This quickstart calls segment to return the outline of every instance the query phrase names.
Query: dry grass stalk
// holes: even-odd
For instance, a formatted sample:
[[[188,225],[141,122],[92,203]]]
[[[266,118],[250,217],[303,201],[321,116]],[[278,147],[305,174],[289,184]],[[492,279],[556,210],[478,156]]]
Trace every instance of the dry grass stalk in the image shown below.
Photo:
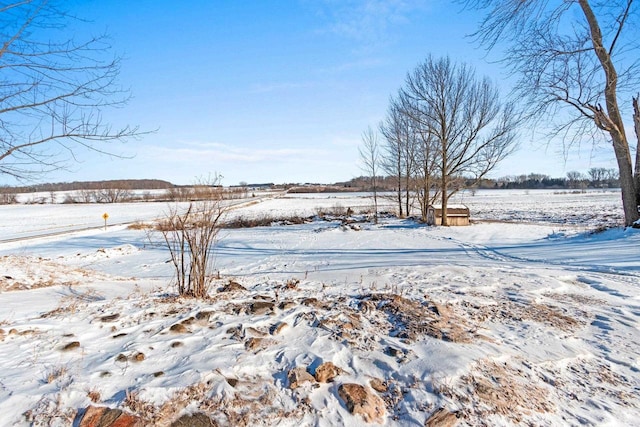
[[[97,389],[93,388],[87,392],[87,396],[91,401],[93,403],[98,403],[101,399],[101,394]]]
[[[141,221],[137,221],[127,226],[127,229],[134,230],[146,230],[153,229],[155,226],[152,224],[146,223]]]
[[[28,423],[34,427],[45,427],[63,425],[72,425],[77,413],[76,409],[72,408],[62,408],[61,397],[58,392],[54,397],[54,399],[44,396],[30,409],[26,411],[23,415]]]
[[[47,384],[50,384],[61,378],[65,376],[68,372],[67,368],[63,366],[59,366],[61,367],[57,367],[50,369],[47,373],[46,371],[45,380]]]
[[[469,373],[450,383],[446,383],[442,381],[434,382],[434,391],[456,402],[457,406],[462,408],[458,415],[473,424],[475,420],[485,420],[492,415],[498,415],[503,416],[516,423],[524,422],[526,418],[535,412],[540,413],[554,412],[555,408],[548,388],[536,378],[532,377],[529,373],[510,364],[488,360],[479,360]]]
[[[392,329],[391,333],[400,337],[413,341],[426,336],[453,342],[463,343],[472,342],[473,334],[464,318],[457,316],[450,307],[430,301],[421,302],[393,294],[369,294],[361,298],[361,305],[364,313],[370,313],[374,309],[385,313]]]

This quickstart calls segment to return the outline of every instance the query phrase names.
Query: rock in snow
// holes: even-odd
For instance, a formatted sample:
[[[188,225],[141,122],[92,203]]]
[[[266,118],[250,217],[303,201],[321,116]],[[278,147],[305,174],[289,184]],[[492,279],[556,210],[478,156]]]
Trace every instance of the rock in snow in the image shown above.
[[[291,389],[297,388],[306,382],[311,382],[311,383],[315,382],[315,378],[308,373],[305,368],[301,367],[297,367],[289,371],[288,376],[289,384]]]
[[[141,419],[130,414],[126,413],[121,410],[105,407],[89,406],[80,417],[79,422],[73,424],[82,427],[143,427],[143,423]]]
[[[352,383],[341,384],[338,390],[338,394],[343,401],[350,412],[355,415],[361,415],[366,422],[381,422],[385,414],[385,405],[383,400],[371,390],[361,385]]]
[[[341,374],[343,370],[334,365],[332,362],[325,362],[316,369],[315,376],[316,381],[323,383],[332,382],[334,378]]]
[[[433,413],[425,423],[425,427],[453,427],[457,425],[458,421],[457,415],[444,408],[440,408]]]

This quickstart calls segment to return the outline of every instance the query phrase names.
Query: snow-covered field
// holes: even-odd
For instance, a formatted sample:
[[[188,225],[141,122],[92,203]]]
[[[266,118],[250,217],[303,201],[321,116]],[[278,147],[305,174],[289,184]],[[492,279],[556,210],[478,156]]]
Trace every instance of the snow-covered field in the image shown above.
[[[469,205],[475,223],[468,227],[427,227],[412,221],[386,217],[377,225],[317,219],[306,224],[223,230],[215,261],[220,273],[208,300],[176,299],[168,253],[143,230],[129,229],[125,223],[153,220],[168,210],[166,204],[0,206],[0,425],[77,425],[85,407],[93,405],[124,409],[142,418],[145,425],[168,425],[183,414],[205,413],[221,425],[367,425],[364,416],[351,414],[342,392],[346,383],[360,384],[381,400],[373,424],[408,426],[439,425],[636,425],[640,414],[640,230],[618,228],[589,233],[621,219],[620,194],[614,191],[579,194],[520,190],[465,193],[454,202]],[[363,195],[300,195],[257,198],[235,206],[230,215],[247,217],[313,215],[324,209],[367,209],[371,202]],[[319,377],[331,361],[339,374],[331,382],[297,381],[289,375],[297,368]],[[113,226],[100,230],[105,210]]]

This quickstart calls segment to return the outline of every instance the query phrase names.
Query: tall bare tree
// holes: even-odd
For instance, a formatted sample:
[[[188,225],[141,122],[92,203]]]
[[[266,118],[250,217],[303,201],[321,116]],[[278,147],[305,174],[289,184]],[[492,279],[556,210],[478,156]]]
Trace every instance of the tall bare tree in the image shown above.
[[[419,158],[421,147],[421,142],[415,122],[406,112],[406,107],[402,104],[406,101],[400,95],[396,98],[392,98],[386,119],[380,124],[379,128],[386,141],[383,151],[383,168],[396,182],[396,200],[398,204],[399,217],[409,216],[416,196],[416,182],[415,175],[420,169]]]
[[[427,222],[427,212],[430,205],[434,204],[440,193],[437,183],[438,151],[437,141],[427,129],[426,131],[417,131],[418,141],[418,148],[417,153],[415,178],[417,183],[416,189],[416,193],[421,212],[421,218],[423,222]]]
[[[393,177],[395,186],[395,199],[398,206],[398,214],[400,218],[404,217],[403,198],[402,186],[405,173],[403,157],[405,152],[403,146],[407,143],[406,128],[405,124],[407,119],[401,108],[395,99],[392,99],[385,120],[379,124],[380,133],[384,136],[385,140],[382,151],[382,168],[389,176]]]
[[[567,183],[569,187],[569,188],[576,189],[580,188],[584,185],[586,178],[581,172],[577,171],[570,171],[568,172],[567,173]]]
[[[640,204],[640,108],[638,103],[638,99],[640,95],[637,96],[632,99],[633,108],[633,112],[634,128],[636,135],[637,143],[636,150],[635,167],[634,174],[635,180],[636,200],[639,206]]]
[[[380,173],[381,151],[378,135],[370,126],[362,133],[362,141],[363,145],[359,148],[359,152],[362,163],[362,169],[370,176],[374,205],[374,223],[378,224],[378,174]]]
[[[593,141],[598,141],[604,136],[610,141],[618,166],[626,226],[632,225],[639,217],[640,191],[636,188],[640,182],[637,155],[635,170],[632,162],[630,145],[623,121],[623,105],[631,106],[630,92],[636,90],[640,77],[638,26],[638,2],[633,0],[527,0],[460,0],[469,7],[488,12],[476,34],[479,41],[490,49],[499,43],[508,45],[504,61],[508,67],[520,76],[516,92],[536,116],[543,119],[553,135],[560,136],[566,144],[578,143],[588,137]]]
[[[471,68],[463,64],[455,64],[448,58],[436,59],[430,56],[408,75],[401,94],[405,100],[406,113],[415,120],[424,133],[430,135],[437,146],[437,156],[439,163],[440,190],[442,203],[443,219],[442,225],[447,225],[446,214],[449,198],[459,190],[462,177],[469,177],[478,182],[502,160],[513,151],[519,119],[512,105],[501,103],[497,89],[487,78],[479,79]]]
[[[402,146],[403,150],[402,158],[404,163],[403,169],[405,170],[403,188],[404,188],[404,197],[405,211],[407,216],[411,215],[412,208],[416,189],[415,180],[415,175],[417,166],[417,158],[419,150],[418,144],[419,140],[416,123],[406,113],[402,123],[404,127],[405,142]]]
[[[607,175],[607,169],[605,168],[599,168],[593,167],[595,168],[590,168],[587,173],[588,173],[589,178],[593,183],[595,185],[600,185],[605,179]]]
[[[106,149],[98,143],[123,140],[138,135],[138,128],[126,126],[115,129],[103,119],[103,113],[107,108],[123,106],[130,95],[117,84],[120,67],[120,58],[111,56],[107,36],[100,36],[78,41],[68,25],[77,20],[57,7],[54,0],[17,0],[0,3],[0,173],[20,178],[26,178],[62,167],[83,147],[102,152]]]

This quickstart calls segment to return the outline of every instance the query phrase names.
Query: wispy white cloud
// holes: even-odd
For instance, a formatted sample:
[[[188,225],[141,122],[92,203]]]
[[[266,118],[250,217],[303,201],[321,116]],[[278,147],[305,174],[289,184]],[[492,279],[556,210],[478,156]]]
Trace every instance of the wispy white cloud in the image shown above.
[[[326,151],[313,148],[254,148],[238,146],[233,146],[221,143],[196,141],[187,141],[179,144],[174,147],[155,147],[151,150],[153,157],[159,160],[166,160],[172,162],[191,162],[199,164],[203,162],[211,162],[216,164],[233,163],[247,163],[252,164],[270,162],[288,162],[305,160],[327,155]]]
[[[367,58],[362,60],[347,62],[331,67],[320,69],[317,71],[330,74],[356,70],[363,70],[375,68],[388,63],[380,58]]]
[[[433,0],[324,0],[321,4],[319,13],[327,18],[328,24],[320,31],[329,32],[356,41],[363,50],[367,51],[394,42],[393,28],[407,23],[412,13],[419,9],[427,7]]]

